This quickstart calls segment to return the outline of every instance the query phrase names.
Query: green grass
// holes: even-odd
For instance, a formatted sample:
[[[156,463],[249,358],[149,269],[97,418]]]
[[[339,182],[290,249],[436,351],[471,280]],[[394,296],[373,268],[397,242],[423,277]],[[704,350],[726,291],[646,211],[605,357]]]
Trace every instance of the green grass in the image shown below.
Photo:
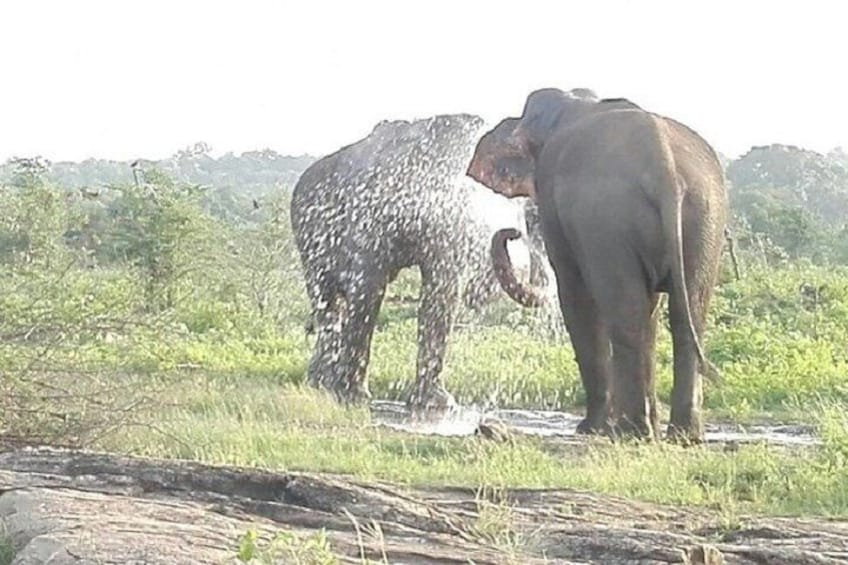
[[[0,279],[0,335],[13,336],[0,341],[0,374],[27,375],[43,371],[49,385],[51,371],[66,371],[68,380],[88,370],[102,376],[126,375],[155,384],[160,376],[188,375],[173,394],[175,405],[165,405],[155,417],[156,429],[135,426],[105,439],[101,447],[141,454],[284,469],[339,472],[412,484],[451,484],[503,486],[568,486],[662,502],[714,506],[731,515],[741,510],[755,512],[848,515],[848,434],[842,413],[848,405],[848,270],[791,266],[768,270],[749,269],[743,280],[720,285],[710,315],[706,350],[723,377],[705,388],[706,419],[798,421],[819,424],[826,441],[822,449],[793,451],[751,445],[729,453],[703,448],[683,450],[669,445],[597,445],[586,453],[559,454],[543,441],[525,438],[507,446],[474,440],[407,436],[373,426],[366,411],[347,411],[301,388],[312,341],[302,333],[304,296],[292,289],[287,310],[274,319],[262,318],[227,293],[209,294],[199,287],[187,290],[190,300],[159,316],[146,315],[129,271],[73,271],[60,283],[49,273]],[[495,401],[501,407],[581,409],[583,394],[570,345],[530,312],[504,301],[473,317],[465,314],[462,325],[451,335],[444,373],[447,386],[462,403]],[[414,376],[416,337],[415,307],[403,300],[415,295],[415,277],[405,277],[391,288],[375,334],[369,371],[371,391],[376,397],[399,398]],[[671,346],[667,330],[662,330],[658,346],[658,391],[661,402],[668,403],[671,385]],[[107,331],[87,326],[92,318],[112,325],[111,317],[131,319],[133,324]],[[61,339],[45,349],[45,341],[59,327]],[[90,416],[95,405],[67,412]],[[801,287],[820,289],[814,301]],[[32,388],[33,399],[45,396]]]
[[[563,453],[539,439],[521,437],[512,443],[494,443],[471,438],[422,437],[403,434],[372,425],[368,412],[360,409],[344,410],[324,395],[309,390],[264,382],[199,378],[182,384],[176,396],[179,402],[158,417],[156,433],[146,428],[130,429],[108,439],[100,447],[142,455],[291,470],[317,471],[352,474],[365,479],[382,479],[410,485],[458,485],[500,487],[570,487],[664,503],[709,506],[731,515],[741,511],[774,514],[848,516],[848,423],[836,406],[825,410],[821,426],[826,445],[820,449],[792,450],[762,446],[742,446],[732,453],[705,447],[683,448],[670,445],[614,444],[599,440],[585,453]]]

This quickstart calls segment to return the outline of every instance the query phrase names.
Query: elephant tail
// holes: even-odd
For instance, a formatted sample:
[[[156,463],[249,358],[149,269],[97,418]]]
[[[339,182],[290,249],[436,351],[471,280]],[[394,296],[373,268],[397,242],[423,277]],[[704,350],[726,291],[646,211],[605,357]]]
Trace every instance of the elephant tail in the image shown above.
[[[540,307],[545,301],[543,294],[540,290],[524,284],[517,279],[507,248],[507,241],[521,238],[521,233],[515,228],[505,228],[498,230],[492,237],[491,254],[495,275],[499,283],[508,296],[523,306],[528,307]]]
[[[716,380],[719,375],[718,369],[706,358],[696,330],[691,311],[691,304],[686,277],[683,243],[683,202],[686,192],[685,181],[678,176],[674,156],[667,141],[663,139],[663,157],[668,166],[667,171],[668,177],[665,181],[672,190],[670,194],[660,194],[660,208],[662,219],[662,227],[665,239],[672,247],[669,251],[672,261],[671,271],[672,283],[672,290],[669,294],[670,301],[677,301],[678,309],[685,313],[685,320],[697,353],[700,368],[700,372],[712,380]]]

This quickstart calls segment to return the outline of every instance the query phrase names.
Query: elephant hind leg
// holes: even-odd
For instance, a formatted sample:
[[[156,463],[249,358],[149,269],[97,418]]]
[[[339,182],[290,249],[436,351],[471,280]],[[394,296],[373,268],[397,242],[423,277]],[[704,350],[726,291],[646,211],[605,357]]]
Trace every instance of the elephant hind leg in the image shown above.
[[[341,401],[346,403],[359,402],[370,398],[367,381],[367,368],[370,358],[370,346],[377,317],[385,292],[387,279],[375,271],[350,279],[361,282],[330,302],[318,317],[318,336],[308,371],[310,384],[330,390]]]
[[[686,443],[699,442],[703,440],[703,425],[701,411],[703,400],[703,384],[700,372],[700,365],[697,347],[689,328],[684,306],[680,300],[670,300],[669,310],[673,347],[673,382],[670,421],[667,432],[669,439]],[[703,310],[696,301],[690,309],[697,338],[703,340],[704,330],[704,321]]]
[[[602,322],[597,308],[588,290],[576,270],[560,266],[557,272],[558,290],[561,308],[566,326],[574,351],[586,397],[586,415],[577,428],[577,433],[603,433],[608,427],[610,414],[609,393],[609,385],[611,377],[611,361],[609,337]]]
[[[336,373],[342,346],[341,322],[344,315],[344,304],[335,302],[331,305],[327,304],[313,308],[314,330],[316,339],[307,369],[307,382],[312,386],[325,388],[331,390],[336,379]]]
[[[656,438],[658,430],[654,375],[655,371],[655,344],[657,319],[655,311],[658,296],[648,291],[637,276],[627,275],[623,273],[611,273],[600,290],[597,300],[602,310],[602,317],[609,333],[612,350],[612,372],[611,401],[615,435]]]
[[[669,294],[669,310],[670,326],[673,342],[673,385],[671,399],[671,414],[667,433],[670,440],[686,443],[700,443],[704,438],[702,415],[703,393],[703,367],[699,359],[698,350],[688,323],[684,303],[681,296],[672,288]],[[707,313],[713,292],[718,280],[722,248],[723,233],[718,230],[698,230],[697,226],[686,234],[685,246],[685,274],[691,319],[695,336],[703,348]]]

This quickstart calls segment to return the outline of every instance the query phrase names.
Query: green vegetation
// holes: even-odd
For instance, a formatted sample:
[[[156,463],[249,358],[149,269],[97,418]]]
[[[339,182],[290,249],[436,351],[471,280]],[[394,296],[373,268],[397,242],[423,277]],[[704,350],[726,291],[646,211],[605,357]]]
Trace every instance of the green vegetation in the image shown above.
[[[773,145],[753,148],[749,153],[727,165],[727,175],[731,185],[731,201],[735,216],[735,226],[743,246],[757,250],[761,262],[778,263],[806,257],[818,262],[832,262],[844,264],[848,261],[848,230],[844,221],[848,214],[848,155],[841,148],[824,155],[790,146]]]
[[[323,530],[308,536],[301,536],[288,532],[280,531],[269,540],[261,540],[255,530],[249,530],[240,539],[237,557],[240,561],[257,564],[270,564],[282,562],[297,565],[335,565],[341,561],[333,553]]]
[[[710,420],[806,422],[818,426],[824,445],[799,451],[745,445],[734,451],[593,442],[587,452],[565,453],[551,442],[526,437],[502,445],[469,438],[412,437],[374,426],[364,409],[345,410],[302,385],[312,340],[302,331],[308,310],[288,223],[287,187],[269,187],[271,177],[290,183],[292,169],[276,177],[258,164],[275,158],[250,159],[250,191],[195,184],[192,173],[219,167],[201,150],[174,158],[180,174],[147,168],[137,184],[130,173],[80,190],[56,183],[58,168],[38,160],[20,160],[6,164],[0,204],[0,435],[8,441],[90,445],[131,453],[288,469],[334,471],[413,484],[461,484],[499,488],[510,486],[569,486],[663,502],[719,507],[731,522],[738,511],[848,515],[848,421],[848,270],[831,209],[848,204],[837,154],[827,168],[793,176],[761,173],[782,163],[802,168],[821,160],[749,158],[752,178],[744,182],[745,158],[733,162],[736,234],[744,277],[734,281],[728,264],[710,313],[707,353],[723,374],[718,382],[705,385],[705,404]],[[525,311],[504,299],[479,314],[465,313],[451,340],[446,367],[447,384],[461,402],[516,407],[581,410],[583,394],[568,341],[544,313]],[[370,367],[370,386],[375,397],[398,398],[414,374],[417,276],[410,271],[393,283],[379,318]],[[482,513],[479,529],[492,543],[506,547],[519,543],[501,525],[509,520],[508,509],[493,506]],[[671,344],[665,330],[658,346],[658,388],[661,401],[667,404],[671,385]],[[765,184],[798,177],[804,186]],[[286,537],[284,552],[303,545]],[[768,194],[769,206],[757,204],[756,194]]]
[[[15,555],[15,551],[12,542],[4,528],[0,535],[0,565],[8,565],[13,562]]]

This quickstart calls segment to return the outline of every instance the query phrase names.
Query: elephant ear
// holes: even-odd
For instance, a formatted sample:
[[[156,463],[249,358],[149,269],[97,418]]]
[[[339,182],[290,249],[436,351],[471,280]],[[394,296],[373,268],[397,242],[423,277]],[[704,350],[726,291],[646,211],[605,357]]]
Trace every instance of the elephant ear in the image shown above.
[[[495,189],[495,163],[498,159],[515,152],[515,148],[511,145],[512,135],[519,122],[519,118],[505,118],[492,129],[484,134],[477,142],[467,173],[472,178],[490,188]]]
[[[534,183],[534,161],[523,146],[516,143],[512,133],[519,122],[518,118],[508,118],[501,121],[495,128],[488,132],[479,140],[467,170],[469,176],[495,192],[509,198],[518,196],[531,197],[535,194]]]

